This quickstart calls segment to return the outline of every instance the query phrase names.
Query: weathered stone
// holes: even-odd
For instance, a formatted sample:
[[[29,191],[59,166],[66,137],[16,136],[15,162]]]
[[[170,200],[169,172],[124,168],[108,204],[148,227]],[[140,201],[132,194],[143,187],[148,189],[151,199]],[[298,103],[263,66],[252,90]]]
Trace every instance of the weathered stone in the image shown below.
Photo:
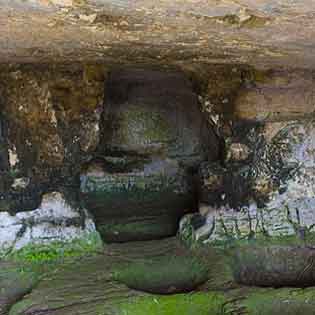
[[[249,86],[240,90],[233,106],[235,118],[241,119],[261,121],[275,121],[293,119],[310,116],[314,113],[315,94],[314,90],[315,84],[314,75],[312,71],[296,71],[292,72],[284,71],[270,71],[271,73],[266,74],[261,78]]]
[[[104,314],[113,315],[120,313],[119,306],[122,302],[132,301],[133,297],[144,296],[143,292],[132,290],[125,285],[115,281],[113,275],[118,268],[126,267],[131,263],[150,262],[153,258],[170,257],[175,254],[184,258],[190,253],[174,238],[156,241],[138,242],[133,242],[132,246],[129,244],[119,244],[109,245],[104,248],[104,252],[97,255],[88,256],[75,260],[71,260],[59,265],[55,270],[42,279],[33,291],[12,307],[10,311],[10,315],[25,314],[23,315],[37,314],[41,312],[50,315],[63,315]]]
[[[34,273],[30,272],[21,272],[22,267],[17,264],[10,262],[5,262],[1,261],[0,264],[0,313],[2,315],[7,315],[11,307],[25,295],[30,292],[32,288],[36,285],[38,279]]]
[[[232,266],[233,268],[236,281],[245,285],[260,286],[279,287],[292,286],[301,287],[314,286],[315,282],[315,265],[314,267],[315,252],[314,248],[304,247],[282,246],[267,246],[262,245],[258,246],[248,246],[239,248],[234,251],[234,258]]]
[[[99,165],[94,169],[90,165],[89,172],[81,175],[81,191],[85,206],[94,216],[97,228],[105,241],[120,241],[154,239],[176,234],[179,219],[184,212],[192,211],[194,204],[193,190],[189,185],[189,177],[184,170],[179,167],[177,161],[167,160],[157,160],[143,164],[143,169],[135,169],[126,173],[112,173],[106,172],[106,164],[100,173],[97,172]]]
[[[111,152],[122,151],[126,154],[136,153],[142,155],[163,155],[193,167],[206,159],[213,160],[217,159],[219,149],[217,137],[207,123],[200,110],[197,96],[193,90],[191,82],[180,72],[165,71],[165,72],[146,69],[136,69],[134,70],[122,70],[111,74],[107,87],[108,91],[108,105],[104,113],[104,137],[102,141],[103,148]]]
[[[98,151],[99,162],[89,166],[86,172],[81,174],[81,189],[86,208],[92,212],[96,219],[97,228],[101,233],[105,241],[120,241],[152,239],[173,235],[177,232],[179,218],[186,212],[191,212],[195,207],[195,194],[193,182],[193,174],[202,160],[212,160],[218,157],[219,146],[217,137],[202,116],[196,95],[193,91],[190,81],[178,72],[163,72],[144,69],[114,71],[110,76],[107,86],[108,94],[107,105],[104,111],[102,138]]]
[[[212,63],[247,64],[270,67],[279,66],[309,68],[314,68],[314,4],[312,0],[305,0],[293,3],[287,0],[275,1],[266,0],[256,1],[228,1],[223,3],[212,0],[206,2],[193,0],[163,1],[157,5],[153,0],[135,1],[83,1],[57,0],[25,1],[1,0],[0,19],[7,22],[1,24],[0,60],[7,62],[90,60],[119,64],[126,62],[180,66],[191,68],[192,64],[199,66]],[[81,15],[97,15],[93,23],[80,18]],[[69,4],[64,8],[62,4]]]
[[[0,192],[1,198],[6,205],[2,210],[8,210],[12,212],[36,209],[40,195],[48,190],[57,190],[62,185],[75,186],[75,172],[80,171],[80,165],[97,147],[100,136],[100,118],[103,106],[104,82],[104,68],[90,65],[77,65],[72,67],[62,66],[35,67],[23,66],[8,67],[0,76],[0,93],[3,104],[1,109],[2,133],[2,175],[3,186]]]
[[[209,172],[202,179],[200,206],[203,219],[199,219],[202,225],[191,229],[191,225],[194,215],[185,218],[181,223],[182,231],[194,231],[191,236],[210,242],[248,239],[255,237],[280,237],[293,236],[298,240],[312,243],[312,236],[315,219],[314,214],[314,140],[314,120],[300,122],[294,121],[285,124],[273,123],[267,124],[260,135],[265,135],[256,151],[256,155],[247,166],[236,164],[226,168],[213,167],[210,163],[205,169]],[[224,184],[229,180],[240,185]],[[239,198],[235,202],[235,195]],[[208,182],[213,184],[207,186]],[[221,179],[216,181],[216,177]],[[245,194],[240,194],[244,190]]]
[[[158,294],[170,294],[190,292],[201,286],[203,284],[208,280],[208,267],[201,261],[202,260],[192,256],[166,256],[147,262],[136,262],[117,270],[114,275],[114,279],[125,284],[130,288],[146,292]]]
[[[64,242],[79,238],[84,238],[90,233],[95,232],[95,226],[85,209],[75,209],[67,202],[62,194],[57,192],[53,192],[43,196],[41,204],[39,208],[32,211],[19,212],[15,215],[11,215],[6,212],[0,212],[0,251],[2,254],[9,253],[10,251],[19,249],[27,245],[34,244],[40,244],[58,241]]]

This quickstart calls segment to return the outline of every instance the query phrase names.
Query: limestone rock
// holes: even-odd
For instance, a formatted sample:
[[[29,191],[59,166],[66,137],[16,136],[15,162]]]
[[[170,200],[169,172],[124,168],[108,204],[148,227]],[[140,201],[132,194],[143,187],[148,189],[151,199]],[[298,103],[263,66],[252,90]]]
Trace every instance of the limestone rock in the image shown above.
[[[131,240],[137,240],[154,239],[176,234],[179,219],[184,212],[192,210],[194,200],[193,193],[189,185],[189,176],[185,173],[183,169],[179,168],[177,163],[162,160],[149,162],[143,165],[143,169],[137,169],[124,173],[114,173],[106,172],[106,164],[99,174],[90,165],[89,170],[91,171],[81,175],[81,188],[82,196],[86,208],[94,215],[97,229],[100,233],[104,240],[109,242],[116,241],[121,242]]]
[[[0,94],[4,104],[1,108],[1,158],[2,164],[1,169],[3,186],[0,192],[1,200],[5,205],[2,210],[7,209],[13,213],[20,209],[31,210],[37,208],[40,195],[49,190],[57,190],[63,185],[74,186],[75,173],[79,172],[81,163],[94,152],[99,142],[101,113],[103,108],[104,82],[105,72],[103,68],[90,65],[79,65],[71,67],[61,65],[56,67],[44,66],[31,67],[19,65],[5,68],[8,70],[0,74]]]
[[[312,115],[314,112],[315,95],[314,90],[315,85],[314,74],[310,71],[272,71],[266,73],[253,84],[240,90],[234,104],[234,116],[240,119],[263,121],[277,121],[301,118]]]
[[[217,158],[219,149],[218,140],[214,132],[208,125],[200,110],[197,96],[194,91],[191,83],[181,72],[167,71],[161,71],[146,69],[137,69],[133,70],[122,70],[111,74],[108,85],[108,105],[104,112],[104,138],[102,142],[103,148],[112,152],[116,150],[129,154],[133,152],[143,155],[163,155],[177,160],[192,167],[207,159],[212,160]]]
[[[238,64],[247,64],[263,67],[287,67],[314,68],[314,4],[312,0],[305,0],[292,2],[287,0],[275,1],[266,0],[256,1],[230,1],[218,2],[214,0],[204,1],[197,0],[164,1],[157,4],[152,0],[135,1],[130,0],[122,1],[74,1],[69,0],[39,1],[25,1],[1,0],[0,20],[7,21],[1,25],[0,58],[1,62],[33,62],[83,60],[119,64],[131,62],[161,65],[182,66],[188,68],[193,64],[200,66],[219,63]],[[93,23],[80,19],[80,15],[98,15]],[[48,6],[47,2],[59,4]]]
[[[314,248],[304,247],[280,246],[250,246],[237,249],[234,254],[233,267],[235,276],[237,281],[245,285],[277,287],[293,286],[302,287],[313,286],[315,282],[315,270],[313,263],[315,256]]]
[[[27,145],[29,151],[33,152],[33,160],[50,166],[61,165],[70,153],[68,152],[75,143],[79,143],[83,151],[93,151],[98,143],[99,131],[99,122],[103,104],[103,83],[104,77],[102,68],[96,68],[88,65],[80,67],[61,67],[54,69],[41,67],[33,68],[22,67],[12,70],[7,74],[2,73],[1,91],[5,101],[5,106],[2,110],[3,118],[8,120],[10,145],[15,147],[20,163],[27,157],[23,146]]]
[[[21,272],[21,267],[17,264],[10,262],[1,261],[0,264],[0,293],[1,291],[0,300],[0,314],[5,315],[9,313],[10,308],[26,294],[30,292],[32,288],[36,285],[38,279],[34,273],[30,272]]]
[[[266,125],[263,132],[266,136],[264,148],[260,157],[255,157],[246,169],[242,166],[217,169],[208,165],[208,182],[217,182],[218,185],[207,186],[207,176],[202,184],[200,204],[201,214],[195,215],[203,218],[201,226],[191,227],[194,215],[184,218],[181,223],[183,234],[192,232],[191,236],[207,242],[225,241],[235,239],[247,239],[265,237],[279,237],[294,236],[298,240],[312,243],[312,236],[315,219],[314,212],[314,140],[315,126],[313,120],[303,121],[294,121],[285,124],[271,123]],[[244,189],[245,185],[222,185],[223,179],[241,183],[247,181],[246,194],[239,194],[239,188]],[[219,181],[212,180],[218,177],[222,179]],[[235,200],[236,195],[239,199]]]
[[[179,219],[184,213],[192,211],[195,207],[195,194],[193,182],[193,174],[201,161],[217,159],[219,148],[217,136],[204,119],[198,105],[198,100],[189,80],[178,72],[165,72],[143,69],[123,70],[111,73],[107,87],[108,92],[107,106],[104,110],[103,119],[102,141],[98,147],[97,156],[81,175],[81,191],[86,208],[95,216],[97,227],[105,241],[117,241],[140,240],[165,237],[176,234]]]
[[[0,212],[0,251],[3,253],[19,249],[30,244],[36,244],[47,243],[55,241],[68,241],[77,238],[83,238],[88,234],[95,231],[95,226],[92,219],[84,209],[78,209],[74,208],[67,202],[62,194],[58,192],[52,192],[43,196],[41,204],[39,208],[32,211],[22,211],[13,216],[6,212]]]

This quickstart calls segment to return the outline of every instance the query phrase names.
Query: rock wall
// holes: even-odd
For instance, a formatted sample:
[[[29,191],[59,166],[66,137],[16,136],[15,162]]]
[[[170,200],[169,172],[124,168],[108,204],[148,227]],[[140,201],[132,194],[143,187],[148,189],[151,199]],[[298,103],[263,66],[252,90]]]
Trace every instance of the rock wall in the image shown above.
[[[0,116],[0,212],[9,223],[5,227],[13,226],[8,248],[31,240],[32,228],[21,227],[20,217],[28,222],[30,216],[41,225],[40,206],[47,194],[58,191],[69,209],[87,209],[92,212],[98,229],[106,229],[105,233],[111,239],[129,240],[131,229],[150,238],[176,234],[180,217],[199,208],[199,212],[189,214],[181,220],[180,234],[184,237],[212,242],[259,237],[296,236],[302,240],[312,235],[314,195],[313,186],[315,124],[313,120],[314,94],[314,72],[298,69],[257,70],[247,66],[215,65],[201,69],[192,67],[184,73],[174,69],[128,68],[124,69],[101,64],[9,65],[1,67],[0,82],[1,111]],[[56,240],[56,221],[63,227],[65,220],[58,210],[51,218]],[[52,234],[41,227],[42,239]],[[77,210],[83,223],[86,210]],[[84,223],[68,236],[84,230]],[[119,238],[116,232],[129,235]],[[60,231],[60,240],[65,237]]]
[[[74,208],[66,201],[61,193],[57,192],[52,192],[43,196],[41,204],[37,209],[30,211],[19,211],[16,215],[12,215],[7,212],[0,212],[0,254],[4,255],[20,249],[25,246],[31,244],[42,244],[54,242],[68,242],[73,240],[86,238],[91,233],[95,232],[95,226],[93,221],[85,209]]]
[[[199,213],[186,216],[181,222],[181,234],[185,239],[214,243],[222,243],[233,240],[268,239],[291,238],[297,241],[312,242],[314,223],[314,141],[315,125],[313,116],[314,106],[314,78],[312,73],[288,72],[268,72],[254,84],[250,83],[238,93],[228,115],[223,112],[210,115],[217,118],[216,122],[225,142],[225,154],[222,163],[205,163],[200,166]]]
[[[217,136],[201,113],[196,94],[188,75],[172,69],[164,70],[143,68],[122,70],[113,69],[108,77],[108,69],[103,65],[79,64],[57,65],[27,65],[3,66],[0,77],[1,121],[1,149],[0,212],[5,218],[3,230],[6,236],[0,246],[4,250],[17,249],[28,243],[44,240],[68,240],[92,230],[85,223],[86,207],[93,215],[98,229],[106,241],[122,241],[159,238],[176,234],[180,217],[187,212],[194,211],[196,206],[194,176],[200,162],[208,159],[213,160],[220,154]],[[52,215],[46,215],[45,196],[55,192],[60,193],[62,200],[51,205]],[[71,221],[73,215],[76,219]]]
[[[102,140],[97,151],[97,160],[91,162],[81,176],[81,191],[85,206],[94,214],[97,227],[106,242],[117,242],[154,239],[175,235],[178,228],[178,221],[184,213],[195,211],[196,205],[194,175],[201,161],[218,159],[219,145],[217,137],[213,130],[207,128],[207,122],[200,110],[197,96],[190,81],[180,72],[149,69],[126,69],[111,72],[107,86],[108,94],[104,111]]]
[[[99,140],[100,129],[99,122],[103,106],[104,84],[105,69],[86,66],[79,66],[73,65],[69,67],[40,66],[36,67],[19,66],[2,69],[0,77],[0,83],[2,142],[1,160],[3,161],[1,169],[1,209],[14,213],[23,209],[34,209],[39,205],[41,193],[54,190],[65,190],[71,192],[71,187],[75,185],[75,175],[83,161],[87,159],[96,147]]]
[[[73,65],[69,66],[57,65],[45,65],[31,66],[27,65],[3,66],[0,76],[1,130],[0,170],[1,174],[0,185],[0,215],[5,219],[1,230],[0,249],[17,248],[30,242],[42,240],[66,240],[81,236],[84,230],[90,231],[91,227],[85,228],[84,210],[75,210],[82,208],[78,199],[79,175],[82,164],[88,159],[97,147],[100,136],[100,119],[103,108],[105,68],[91,65]],[[54,197],[50,197],[50,206],[46,199],[53,193]]]

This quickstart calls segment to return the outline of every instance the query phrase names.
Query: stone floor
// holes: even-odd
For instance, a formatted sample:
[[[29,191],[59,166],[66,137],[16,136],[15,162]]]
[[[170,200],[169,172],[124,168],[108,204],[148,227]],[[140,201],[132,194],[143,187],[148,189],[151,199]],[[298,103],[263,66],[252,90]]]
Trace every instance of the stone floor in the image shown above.
[[[132,263],[151,260],[162,257],[197,255],[207,263],[209,268],[209,280],[203,285],[198,288],[198,294],[209,294],[209,298],[214,292],[224,298],[220,305],[221,312],[213,311],[213,314],[223,315],[250,314],[256,315],[279,314],[314,314],[314,301],[315,291],[312,287],[307,289],[287,288],[277,289],[240,286],[234,282],[232,274],[228,266],[228,257],[217,250],[208,248],[194,249],[187,249],[175,237],[162,240],[108,245],[100,252],[84,257],[78,257],[69,261],[43,266],[35,272],[25,266],[1,261],[0,284],[1,291],[0,302],[0,315],[88,315],[119,315],[126,314],[131,315],[144,314],[139,310],[131,312],[124,311],[123,306],[135,298],[139,299],[152,297],[154,301],[158,301],[159,296],[133,290],[122,284],[112,280],[112,274],[118,266],[128,266]],[[158,314],[165,314],[178,315],[169,311],[163,310]],[[193,297],[194,293],[184,293],[188,297]]]

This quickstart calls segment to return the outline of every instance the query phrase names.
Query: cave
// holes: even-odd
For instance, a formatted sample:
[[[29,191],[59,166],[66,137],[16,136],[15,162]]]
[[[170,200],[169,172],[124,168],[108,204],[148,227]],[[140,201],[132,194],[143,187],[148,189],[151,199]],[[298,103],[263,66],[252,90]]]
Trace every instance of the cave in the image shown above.
[[[85,167],[81,175],[81,191],[85,207],[93,214],[97,228],[105,242],[115,242],[148,240],[172,236],[177,233],[180,218],[187,213],[196,212],[198,208],[197,174],[200,162],[217,160],[219,156],[219,140],[202,114],[199,102],[191,81],[180,71],[163,71],[151,69],[127,69],[112,70],[108,77],[105,90],[109,92],[105,99],[102,117],[101,139],[93,158]]]
[[[315,62],[315,1],[263,0],[257,1],[171,0],[0,0],[0,315],[140,314],[161,315],[254,314],[314,314],[315,304]]]

